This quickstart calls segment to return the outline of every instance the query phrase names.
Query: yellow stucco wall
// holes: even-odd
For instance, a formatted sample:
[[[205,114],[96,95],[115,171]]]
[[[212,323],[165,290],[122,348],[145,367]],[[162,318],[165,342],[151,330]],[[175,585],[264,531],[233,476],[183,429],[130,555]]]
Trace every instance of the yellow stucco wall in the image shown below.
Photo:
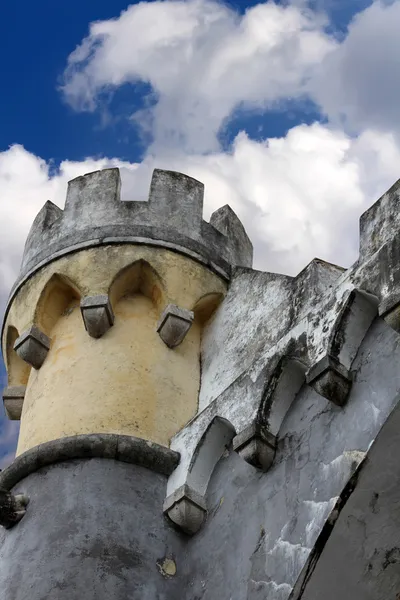
[[[23,286],[13,301],[4,330],[3,349],[6,344],[9,327],[17,328],[19,335],[33,323],[40,326],[51,339],[51,348],[40,370],[30,370],[21,420],[21,427],[17,454],[45,441],[75,434],[107,432],[134,435],[169,446],[169,439],[196,414],[200,381],[200,344],[202,321],[207,313],[207,296],[210,308],[215,308],[217,295],[225,294],[226,284],[218,276],[191,259],[165,249],[140,246],[121,245],[93,248],[61,258],[42,269]],[[100,339],[92,339],[85,330],[79,307],[79,296],[110,294],[115,315],[115,325]],[[156,332],[156,325],[162,311],[169,302],[196,312],[197,318],[181,345],[174,349],[167,348]],[[9,347],[5,353],[9,368],[16,361],[15,352]]]

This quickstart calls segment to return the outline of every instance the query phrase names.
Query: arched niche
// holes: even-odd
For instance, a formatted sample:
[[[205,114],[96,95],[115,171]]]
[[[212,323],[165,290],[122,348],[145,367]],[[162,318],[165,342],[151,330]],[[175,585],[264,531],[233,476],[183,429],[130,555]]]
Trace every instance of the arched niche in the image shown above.
[[[34,321],[41,331],[50,337],[53,329],[60,318],[67,315],[70,311],[79,306],[81,294],[76,285],[66,277],[55,273],[48,281],[43,289],[36,307]]]
[[[207,514],[207,505],[206,500],[208,487],[214,471],[217,464],[232,441],[236,433],[234,427],[227,419],[216,416],[210,423],[198,442],[195,449],[183,484],[165,499],[164,512],[173,523],[186,533],[192,535],[198,531],[204,522]]]
[[[165,303],[164,296],[164,286],[160,277],[153,267],[146,261],[141,259],[123,268],[114,278],[109,288],[109,299],[114,310],[116,305],[123,299],[140,294],[149,299],[156,308],[160,308]]]
[[[187,480],[189,487],[205,498],[210,480],[216,466],[223,454],[235,435],[235,428],[227,419],[217,416],[212,421],[198,443],[190,464]]]
[[[281,426],[295,399],[301,388],[305,382],[305,375],[307,368],[306,364],[302,361],[295,357],[289,356],[283,356],[277,363],[265,388],[258,415],[258,422],[268,429],[269,433],[277,439]]]
[[[14,326],[10,325],[7,330],[6,341],[6,364],[8,376],[8,386],[18,386],[27,384],[31,368],[31,366],[19,357],[14,349],[14,345],[19,336],[19,332]]]
[[[223,300],[225,296],[221,293],[208,293],[200,298],[195,304],[192,309],[193,310],[195,323],[197,323],[200,325],[204,325],[213,315]]]
[[[271,468],[274,460],[277,441],[282,424],[305,380],[306,366],[302,361],[295,357],[283,356],[276,363],[269,377],[265,386],[256,419],[238,434],[233,441],[233,448],[248,463],[266,472]]]

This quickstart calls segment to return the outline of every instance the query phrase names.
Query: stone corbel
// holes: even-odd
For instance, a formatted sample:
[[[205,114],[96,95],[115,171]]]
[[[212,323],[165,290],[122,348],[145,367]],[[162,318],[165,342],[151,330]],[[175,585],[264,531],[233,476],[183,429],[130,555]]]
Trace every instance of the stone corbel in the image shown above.
[[[29,499],[25,494],[17,494],[15,495],[10,491],[0,488],[0,525],[7,529],[9,529],[18,523],[22,519],[25,514]]]
[[[164,310],[159,320],[157,327],[157,331],[164,343],[170,348],[175,348],[183,341],[189,330],[194,320],[194,312],[184,309],[172,304],[168,304]]]
[[[10,420],[20,420],[21,416],[24,399],[26,391],[26,386],[22,385],[18,386],[10,386],[6,387],[3,391],[3,402],[6,415]]]
[[[192,535],[200,529],[207,515],[207,510],[205,501],[203,497],[189,486],[185,484],[179,488],[172,494],[166,498],[163,508],[164,512],[174,524],[187,534]]]
[[[249,464],[265,472],[272,466],[276,449],[276,437],[270,433],[266,427],[258,423],[253,423],[233,438],[233,449]]]
[[[85,327],[86,330],[91,337],[97,339],[103,336],[114,324],[114,315],[108,295],[96,295],[94,296],[88,296],[82,299],[80,304],[81,312]]]
[[[385,322],[397,332],[400,333],[400,293],[393,293],[382,301],[379,306],[379,316],[385,320]]]
[[[40,369],[40,368],[44,362],[50,348],[50,338],[45,334],[36,326],[33,325],[20,336],[15,342],[14,349],[20,358],[36,369]]]
[[[327,354],[312,367],[306,374],[306,382],[319,394],[339,406],[344,406],[351,388],[352,380],[351,372],[347,369],[335,358]]]

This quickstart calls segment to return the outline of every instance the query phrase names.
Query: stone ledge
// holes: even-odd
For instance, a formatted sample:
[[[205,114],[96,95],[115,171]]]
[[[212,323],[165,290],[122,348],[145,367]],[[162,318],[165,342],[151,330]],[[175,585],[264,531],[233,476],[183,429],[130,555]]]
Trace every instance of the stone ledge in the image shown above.
[[[16,457],[12,464],[0,473],[0,488],[10,490],[20,481],[32,473],[43,467],[56,463],[74,459],[102,458],[116,460],[133,464],[147,468],[161,474],[170,475],[179,463],[180,457],[179,453],[156,443],[132,436],[113,434],[87,434],[63,438],[46,442],[35,447]]]

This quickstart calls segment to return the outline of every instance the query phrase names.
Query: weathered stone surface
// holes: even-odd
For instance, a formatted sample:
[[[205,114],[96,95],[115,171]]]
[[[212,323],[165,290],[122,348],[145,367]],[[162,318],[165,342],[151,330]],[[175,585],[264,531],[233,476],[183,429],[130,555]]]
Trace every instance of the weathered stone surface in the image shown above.
[[[184,552],[181,536],[163,516],[162,507],[165,494],[165,476],[134,464],[104,458],[88,458],[69,460],[49,465],[31,474],[18,484],[13,493],[26,493],[30,498],[28,509],[20,524],[6,531],[0,528],[0,586],[2,600],[42,600],[46,599],[65,600],[140,600],[181,600],[183,596],[180,576]],[[176,574],[167,578],[161,574],[158,565],[168,559],[175,561]]]
[[[3,391],[3,402],[5,410],[7,417],[11,420],[20,420],[21,416],[24,399],[26,390],[26,386],[7,386]]]
[[[85,328],[90,336],[94,338],[99,338],[103,336],[114,323],[114,315],[110,301],[107,295],[97,295],[95,296],[89,296],[82,299],[80,305],[82,316],[84,322]]]
[[[168,518],[181,530],[187,534],[192,535],[200,529],[206,517],[207,511],[204,500],[201,495],[196,492],[187,485],[184,485],[173,493],[172,495],[166,498],[163,509]]]
[[[400,331],[400,293],[396,292],[387,297],[380,303],[379,308],[379,314],[388,324],[392,328],[399,333]]]
[[[390,599],[396,600],[400,587],[400,553],[399,546],[400,524],[398,514],[400,499],[400,491],[398,483],[400,475],[398,456],[400,445],[400,405],[397,405],[379,433],[371,448],[350,494],[340,511],[330,532],[316,544],[313,555],[307,563],[291,597],[294,600],[335,600],[339,598],[343,600]]]
[[[207,519],[198,533],[188,540],[181,572],[188,597],[203,599],[288,600],[293,588],[325,525],[330,518],[340,495],[364,458],[371,444],[399,398],[398,361],[400,357],[399,336],[382,321],[376,320],[362,343],[353,367],[357,373],[346,405],[340,408],[317,394],[308,385],[303,386],[282,423],[274,464],[265,475],[246,463],[234,452],[222,456],[212,475],[207,492]],[[387,520],[384,528],[371,526],[375,533],[390,527],[392,549],[398,527],[396,508],[379,514]],[[350,550],[354,555],[352,561],[357,560],[365,526],[359,525],[354,511],[350,526],[356,534]],[[373,556],[375,536],[365,555],[373,558],[374,570],[368,580],[385,560],[384,553]],[[343,585],[338,594],[332,594],[332,598],[349,598]],[[369,598],[362,586],[356,600]],[[396,475],[392,480],[393,500],[398,486]],[[395,461],[398,453],[391,445],[387,450]],[[328,578],[340,579],[337,569],[331,570]],[[340,554],[346,537],[334,549]],[[369,492],[365,498],[366,506],[374,497]],[[377,586],[370,599],[380,598]],[[385,572],[396,568],[397,563],[390,563]],[[368,562],[358,570],[360,576]],[[327,569],[334,563],[328,560]]]
[[[0,525],[7,529],[11,528],[19,522],[25,514],[29,500],[27,496],[23,494],[14,494],[7,490],[0,488]]]
[[[179,454],[170,449],[153,442],[131,436],[112,434],[87,434],[62,438],[38,445],[16,457],[10,466],[0,473],[0,488],[11,489],[23,479],[40,468],[59,462],[70,460],[88,458],[105,458],[135,464],[165,475],[170,475],[179,462]]]
[[[186,310],[170,303],[164,310],[159,320],[157,327],[157,331],[165,344],[170,348],[174,348],[182,342],[189,330],[194,320],[194,315],[193,311]]]
[[[331,355],[326,355],[306,373],[306,380],[309,385],[314,388],[316,392],[339,406],[343,406],[346,401],[351,388],[352,378],[351,373],[335,359]]]
[[[22,359],[36,369],[39,369],[42,365],[50,348],[50,340],[47,335],[42,332],[37,326],[31,326],[28,330],[23,333],[16,341],[13,348]]]
[[[210,220],[210,224],[219,231],[231,241],[230,250],[231,250],[232,264],[238,266],[247,267],[252,265],[253,255],[253,247],[241,222],[229,205],[225,205],[212,214]]]
[[[267,428],[257,423],[253,423],[233,439],[233,449],[247,462],[253,466],[264,471],[268,471],[272,464],[274,459],[276,448],[276,440],[274,436],[268,432]]]
[[[172,171],[154,170],[148,202],[138,201],[120,201],[120,176],[117,167],[87,174],[70,181],[64,211],[50,203],[46,204],[33,224],[25,246],[20,274],[13,288],[10,301],[18,289],[37,269],[61,256],[85,247],[121,243],[143,244],[160,246],[182,253],[203,264],[226,279],[230,278],[231,267],[240,264],[250,267],[252,263],[251,243],[236,217],[230,216],[228,229],[221,223],[216,227],[202,220],[203,184],[186,175]],[[223,227],[227,234],[220,232]]]

